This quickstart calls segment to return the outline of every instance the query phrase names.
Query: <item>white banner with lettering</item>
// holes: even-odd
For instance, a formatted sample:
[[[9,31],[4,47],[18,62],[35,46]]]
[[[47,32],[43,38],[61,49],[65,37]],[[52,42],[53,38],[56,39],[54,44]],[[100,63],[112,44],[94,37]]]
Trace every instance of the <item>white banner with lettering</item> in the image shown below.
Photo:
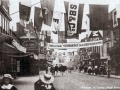
[[[68,14],[69,26],[70,24],[71,31],[69,31],[73,34],[77,33],[77,25],[78,15],[79,3],[73,3],[69,2]]]
[[[93,41],[87,42],[73,43],[48,43],[48,44],[47,48],[50,49],[73,49],[84,48],[88,47],[101,46],[103,45],[103,40],[98,40],[100,41]]]

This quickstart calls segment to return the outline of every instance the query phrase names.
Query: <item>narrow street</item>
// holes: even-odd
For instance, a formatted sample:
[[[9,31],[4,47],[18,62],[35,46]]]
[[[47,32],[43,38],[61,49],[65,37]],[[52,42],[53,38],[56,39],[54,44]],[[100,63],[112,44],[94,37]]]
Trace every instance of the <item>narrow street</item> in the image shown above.
[[[96,76],[83,74],[81,73],[75,72],[71,73],[67,73],[67,71],[65,76],[56,76],[55,79],[54,83],[53,83],[56,89],[57,90],[120,90],[120,84],[119,86],[120,80],[120,79],[111,78],[103,77]],[[33,76],[29,77],[21,77],[17,78],[14,82],[14,84],[18,89],[19,90],[34,90],[34,82],[38,80],[39,77],[37,76]]]

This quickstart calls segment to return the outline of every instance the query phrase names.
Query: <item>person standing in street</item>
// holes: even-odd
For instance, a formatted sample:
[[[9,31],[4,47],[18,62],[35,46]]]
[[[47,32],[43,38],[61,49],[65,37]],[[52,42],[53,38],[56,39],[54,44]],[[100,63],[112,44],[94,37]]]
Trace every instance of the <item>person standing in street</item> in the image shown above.
[[[17,90],[17,89],[12,83],[13,77],[9,74],[4,74],[3,78],[1,83],[0,90]]]
[[[56,63],[55,70],[55,76],[59,74],[58,73],[59,68],[57,64]]]
[[[62,77],[64,73],[63,74],[64,70],[64,68],[62,64],[61,65],[59,68],[59,70]]]
[[[110,78],[110,74],[111,70],[110,71],[110,66],[108,66],[108,71],[107,69],[108,74],[108,78]]]
[[[63,66],[63,74],[64,76],[67,69],[67,66]]]
[[[34,90],[56,90],[53,84],[54,80],[54,76],[50,74],[45,74],[41,76],[39,80],[37,80],[34,84]]]
[[[55,68],[52,64],[52,66],[50,70],[53,76],[55,76]]]

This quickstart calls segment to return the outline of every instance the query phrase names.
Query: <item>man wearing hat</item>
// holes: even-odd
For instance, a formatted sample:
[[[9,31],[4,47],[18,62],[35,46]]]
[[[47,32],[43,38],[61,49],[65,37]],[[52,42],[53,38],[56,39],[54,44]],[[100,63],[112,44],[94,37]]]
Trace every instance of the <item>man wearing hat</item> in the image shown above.
[[[53,83],[54,79],[54,77],[52,75],[48,74],[44,74],[44,76],[43,74],[37,82],[35,82],[35,86],[34,84],[35,88],[34,86],[35,90],[55,90],[55,89],[52,83]]]

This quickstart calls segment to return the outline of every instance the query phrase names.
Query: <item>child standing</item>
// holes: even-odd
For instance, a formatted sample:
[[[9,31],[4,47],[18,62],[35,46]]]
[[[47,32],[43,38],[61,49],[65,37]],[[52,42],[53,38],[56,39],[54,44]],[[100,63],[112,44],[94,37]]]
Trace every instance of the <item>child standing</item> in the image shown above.
[[[0,90],[17,90],[17,89],[13,84],[12,86],[12,81],[13,79],[11,75],[9,74],[4,74],[0,88]]]

